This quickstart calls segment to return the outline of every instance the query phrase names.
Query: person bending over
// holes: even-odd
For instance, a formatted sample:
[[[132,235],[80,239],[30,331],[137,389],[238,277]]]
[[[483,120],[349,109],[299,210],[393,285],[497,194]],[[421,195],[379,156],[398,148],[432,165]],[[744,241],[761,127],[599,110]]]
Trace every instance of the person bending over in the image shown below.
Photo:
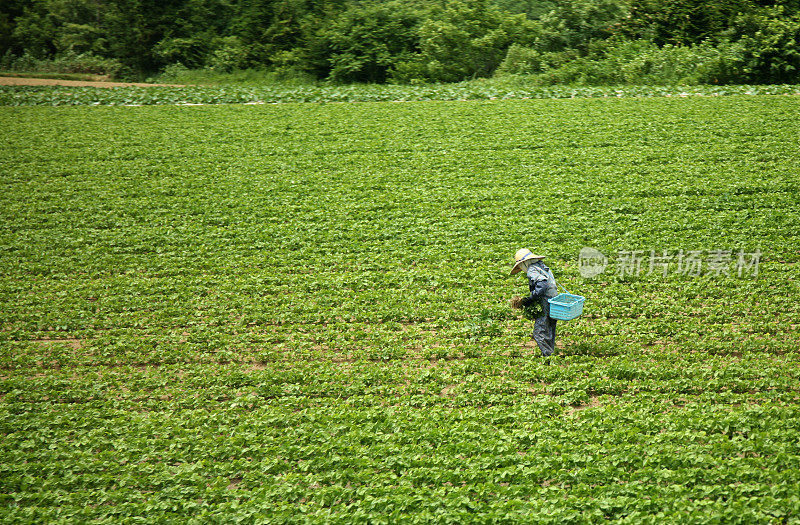
[[[533,338],[536,342],[544,357],[552,355],[555,348],[556,326],[556,320],[550,317],[550,307],[548,299],[558,295],[556,280],[552,272],[543,262],[544,256],[534,254],[529,250],[524,248],[517,251],[514,257],[515,261],[511,271],[511,275],[524,271],[529,280],[530,295],[526,297],[513,297],[510,304],[514,308],[521,309],[538,304],[541,308],[541,312],[535,319],[533,333]]]

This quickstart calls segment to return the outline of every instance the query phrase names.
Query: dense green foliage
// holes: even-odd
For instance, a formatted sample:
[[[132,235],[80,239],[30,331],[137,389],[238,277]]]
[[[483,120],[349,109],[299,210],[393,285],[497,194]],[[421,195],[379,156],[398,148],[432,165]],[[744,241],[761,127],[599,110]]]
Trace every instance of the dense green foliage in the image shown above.
[[[227,71],[261,67],[282,77],[351,82],[451,82],[506,73],[535,74],[542,83],[608,83],[621,63],[635,83],[797,83],[800,69],[800,2],[796,0],[669,0],[439,0],[435,2],[388,0],[181,0],[167,3],[150,0],[7,0],[0,8],[0,69],[64,72],[98,72],[121,78],[156,72],[172,65]],[[690,70],[694,62],[701,62],[700,72]]]
[[[269,523],[450,522],[794,523],[800,513],[799,272],[800,230],[797,97],[723,97],[169,107],[2,107],[0,161],[0,475],[0,522],[172,521]],[[528,289],[521,276],[507,277],[513,253],[522,245],[544,253],[562,285],[588,298],[583,318],[560,324],[557,357],[542,362],[530,344],[530,323],[508,307],[507,299]],[[620,250],[763,250],[759,274],[618,276],[613,268],[591,281],[579,278],[576,255],[587,244],[611,255]]]
[[[113,88],[58,86],[0,86],[0,106],[51,105],[160,105],[240,103],[251,104],[306,102],[349,102],[457,100],[475,100],[573,98],[687,97],[695,96],[762,95],[800,95],[800,85],[732,86],[683,86],[669,87],[647,86],[587,87],[550,86],[540,87],[524,82],[521,77],[445,84],[405,85],[289,85],[205,87],[125,87]]]

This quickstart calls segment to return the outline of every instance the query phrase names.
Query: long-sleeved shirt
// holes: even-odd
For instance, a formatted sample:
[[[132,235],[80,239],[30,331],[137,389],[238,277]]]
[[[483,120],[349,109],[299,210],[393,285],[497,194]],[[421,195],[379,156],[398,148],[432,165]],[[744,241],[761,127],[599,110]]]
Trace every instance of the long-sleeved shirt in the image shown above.
[[[527,306],[534,302],[542,299],[556,296],[558,293],[555,278],[549,269],[542,261],[538,261],[531,264],[527,270],[527,275],[529,279],[529,284],[530,296],[523,298],[522,305]]]

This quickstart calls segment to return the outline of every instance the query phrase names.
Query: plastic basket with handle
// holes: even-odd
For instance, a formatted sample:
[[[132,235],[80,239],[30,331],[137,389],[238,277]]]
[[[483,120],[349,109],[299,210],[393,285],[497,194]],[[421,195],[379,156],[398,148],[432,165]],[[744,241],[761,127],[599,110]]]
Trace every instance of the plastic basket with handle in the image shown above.
[[[549,316],[554,319],[561,320],[571,320],[577,318],[582,314],[585,297],[568,293],[565,287],[561,286],[565,291],[553,297],[548,299],[550,310]]]

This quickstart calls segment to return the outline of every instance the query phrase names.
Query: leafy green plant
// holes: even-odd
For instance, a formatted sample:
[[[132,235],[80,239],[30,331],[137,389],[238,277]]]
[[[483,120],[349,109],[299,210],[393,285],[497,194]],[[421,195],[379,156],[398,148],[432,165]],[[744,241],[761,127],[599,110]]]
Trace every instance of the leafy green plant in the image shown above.
[[[554,88],[528,92],[561,100],[498,100],[527,85],[512,78],[457,86],[298,89],[4,90],[2,97],[27,96],[18,107],[0,107],[4,146],[0,151],[0,434],[0,521],[5,522],[465,522],[790,522],[798,513],[798,330],[797,147],[796,97],[791,88]],[[507,276],[513,253],[522,245],[541,251],[561,284],[588,299],[582,318],[558,324],[558,348],[551,359],[538,358],[530,327],[505,301],[526,288],[523,278]],[[764,256],[757,276],[647,272],[629,279],[614,263],[592,280],[581,278],[576,258],[586,244],[610,256],[625,250],[754,249],[759,238]],[[366,104],[219,104],[266,93],[289,100],[366,100]],[[403,95],[418,102],[389,103]],[[193,99],[208,106],[177,105]]]
[[[120,61],[99,56],[89,53],[77,53],[73,51],[68,51],[50,59],[40,59],[26,53],[18,57],[8,55],[3,58],[2,69],[14,72],[33,72],[40,73],[45,75],[49,73],[102,75],[110,79],[116,79],[125,78],[129,72]]]
[[[443,100],[511,100],[566,98],[604,98],[712,96],[769,94],[774,95],[790,95],[800,93],[800,85],[750,86],[618,86],[580,87],[559,85],[542,86],[539,80],[516,76],[454,84],[423,84],[410,86],[386,85],[336,86],[281,80],[270,74],[256,71],[243,71],[238,73],[239,83],[219,86],[171,86],[99,88],[92,87],[38,86],[0,86],[0,106],[121,105],[256,104],[323,102],[397,102]],[[194,79],[210,83],[219,78],[213,71],[186,70],[176,64],[166,75],[154,80],[169,82],[190,82]],[[264,86],[265,79],[272,83]]]

